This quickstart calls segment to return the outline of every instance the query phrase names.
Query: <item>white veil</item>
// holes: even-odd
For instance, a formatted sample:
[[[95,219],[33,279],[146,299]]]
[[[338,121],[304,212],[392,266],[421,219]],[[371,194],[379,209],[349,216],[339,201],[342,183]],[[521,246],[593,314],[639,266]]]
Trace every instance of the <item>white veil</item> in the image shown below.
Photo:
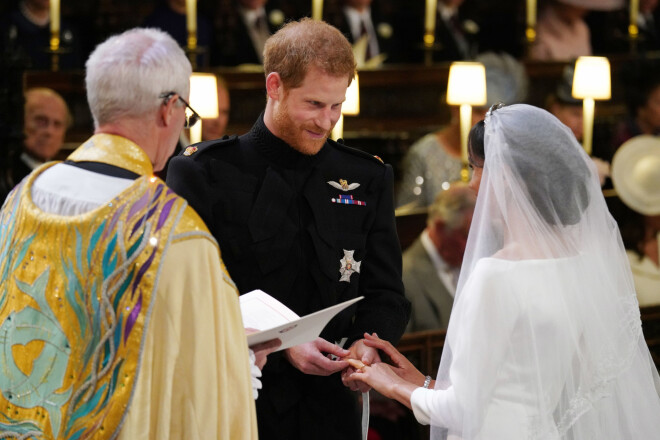
[[[640,316],[629,266],[616,223],[610,216],[602,194],[596,169],[568,128],[544,110],[527,105],[513,105],[492,111],[486,116],[484,141],[485,161],[480,188],[436,384],[453,403],[446,414],[431,414],[432,439],[564,439],[571,440],[660,438],[660,381],[642,334]]]

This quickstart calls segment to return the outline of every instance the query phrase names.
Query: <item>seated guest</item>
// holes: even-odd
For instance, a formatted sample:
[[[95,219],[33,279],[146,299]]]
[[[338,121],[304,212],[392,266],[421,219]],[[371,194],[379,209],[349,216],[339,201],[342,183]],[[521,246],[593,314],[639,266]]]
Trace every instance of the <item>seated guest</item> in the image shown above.
[[[660,135],[660,63],[654,60],[642,60],[627,63],[622,70],[622,81],[624,85],[624,94],[628,110],[628,117],[617,125],[613,139],[612,148],[614,152],[626,141],[637,135],[646,134],[655,136]]]
[[[26,60],[30,69],[37,70],[50,70],[52,65],[52,56],[46,51],[50,46],[51,33],[50,28],[50,2],[46,0],[21,0],[16,8],[0,18],[0,55],[5,57],[9,53],[18,54]],[[64,50],[58,57],[58,68],[63,69],[74,69],[82,67],[81,45],[77,29],[64,17],[60,17],[60,48]]]
[[[44,163],[53,159],[60,150],[63,144],[67,129],[72,123],[72,118],[65,100],[54,90],[47,88],[34,88],[28,90],[25,94],[24,121],[24,133],[23,150],[15,154],[10,160],[11,172],[7,174],[7,188],[11,189],[33,170]],[[4,200],[7,194],[0,194],[0,202]]]
[[[571,60],[578,57],[592,54],[590,29],[584,19],[589,10],[613,10],[623,6],[623,0],[548,0],[540,5],[536,40],[531,49],[530,55],[532,59],[545,61],[562,60]]]
[[[266,40],[273,33],[284,23],[284,15],[280,10],[268,8],[268,0],[234,0],[231,9],[219,11],[219,21],[216,25],[216,43],[217,50],[212,61],[214,65],[233,66],[244,64],[261,64],[263,60],[263,51]]]
[[[403,254],[403,280],[407,297],[411,302],[411,315],[406,332],[447,328],[471,221],[476,201],[476,195],[465,183],[458,181],[452,183],[448,189],[440,192],[429,209],[427,227],[420,236]]]
[[[460,119],[459,106],[450,106],[451,118],[449,124],[437,131],[426,135],[413,144],[404,157],[403,164],[402,179],[397,192],[396,201],[398,207],[405,206],[412,208],[429,206],[433,201],[435,196],[450,182],[461,179],[461,164]],[[509,103],[523,102],[526,97],[528,81],[524,66],[508,54],[483,53],[477,59],[486,67],[487,101],[485,107],[473,107],[472,112],[472,125],[482,119],[489,106],[498,102]]]
[[[186,0],[160,0],[152,13],[145,18],[142,26],[158,28],[170,34],[182,48],[188,47],[188,36],[186,10]],[[197,56],[197,66],[209,66],[209,52],[213,50],[211,46],[213,41],[213,33],[212,24],[208,17],[198,11],[196,18],[197,29],[196,27],[197,45],[203,52]]]
[[[629,8],[624,7],[614,11],[599,11],[589,14],[586,19],[591,31],[591,41],[594,53],[603,54],[626,53],[630,52],[632,47],[637,51],[641,53],[660,50],[660,34],[658,30],[658,0],[640,0],[637,19],[638,35],[633,46],[631,42],[629,31],[630,17]]]
[[[341,12],[330,17],[326,21],[338,28],[354,46],[364,35],[367,41],[364,57],[357,53],[355,58],[363,58],[366,62],[381,54],[384,59],[390,58],[397,59],[395,45],[398,36],[393,35],[393,28],[391,22],[382,13],[377,1],[369,0],[341,0]]]
[[[616,205],[612,212],[618,223],[631,267],[635,288],[640,306],[660,305],[660,185],[660,140],[653,136],[643,135],[631,139],[622,145],[614,156],[612,167],[612,179],[619,198],[624,205]]]
[[[479,28],[477,24],[463,13],[462,6],[465,0],[438,0],[437,7],[435,33],[435,38],[432,61],[436,62],[462,60],[473,58],[477,52],[476,39]],[[407,56],[406,60],[410,62],[421,62],[425,57],[424,41],[425,25],[425,11],[423,7],[424,2],[419,2],[416,7],[411,5],[403,10],[397,23],[397,30],[402,39],[402,50]]]
[[[660,49],[660,35],[658,35],[658,23],[656,17],[658,13],[659,0],[640,0],[639,7],[639,11],[637,19],[638,33],[642,43],[646,49],[652,50],[656,50]]]

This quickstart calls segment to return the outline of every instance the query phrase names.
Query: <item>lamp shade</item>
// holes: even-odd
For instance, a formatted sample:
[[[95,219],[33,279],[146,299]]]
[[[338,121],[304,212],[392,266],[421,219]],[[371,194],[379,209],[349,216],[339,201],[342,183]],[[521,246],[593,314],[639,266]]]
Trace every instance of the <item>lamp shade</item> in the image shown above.
[[[346,98],[342,105],[342,114],[347,115],[358,115],[360,112],[359,82],[359,81],[357,72],[346,92]]]
[[[574,72],[572,95],[578,99],[583,99],[587,98],[605,100],[611,98],[611,88],[610,67],[609,60],[605,57],[582,56],[577,59]]]
[[[208,73],[192,73],[190,80],[190,105],[203,118],[214,118],[218,117],[217,82],[216,75]]]
[[[447,103],[451,105],[460,105],[465,104],[477,106],[481,106],[485,105],[487,101],[486,86],[486,74],[485,67],[482,63],[474,62],[453,62],[450,67],[447,91]]]

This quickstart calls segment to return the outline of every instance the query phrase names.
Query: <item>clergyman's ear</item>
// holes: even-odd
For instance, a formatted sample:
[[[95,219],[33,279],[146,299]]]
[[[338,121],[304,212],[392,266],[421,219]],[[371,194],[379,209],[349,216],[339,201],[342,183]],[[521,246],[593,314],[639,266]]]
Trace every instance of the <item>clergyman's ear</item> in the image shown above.
[[[159,115],[160,121],[166,126],[172,123],[173,114],[175,109],[176,104],[178,99],[174,96],[159,106]]]

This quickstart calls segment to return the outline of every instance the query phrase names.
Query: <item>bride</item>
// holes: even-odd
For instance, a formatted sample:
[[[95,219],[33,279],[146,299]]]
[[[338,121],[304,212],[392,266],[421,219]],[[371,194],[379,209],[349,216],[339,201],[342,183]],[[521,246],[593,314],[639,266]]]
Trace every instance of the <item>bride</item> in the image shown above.
[[[596,170],[568,128],[543,109],[521,104],[491,109],[484,120],[474,126],[470,134],[469,161],[474,170],[471,186],[479,193],[437,380],[426,377],[390,344],[374,335],[365,335],[367,345],[378,348],[390,357],[393,364],[377,363],[355,371],[346,381],[361,381],[411,408],[420,423],[432,425],[432,439],[555,439],[578,440],[605,439],[660,439],[660,381],[642,334],[639,311],[629,266],[617,226],[606,208]]]

